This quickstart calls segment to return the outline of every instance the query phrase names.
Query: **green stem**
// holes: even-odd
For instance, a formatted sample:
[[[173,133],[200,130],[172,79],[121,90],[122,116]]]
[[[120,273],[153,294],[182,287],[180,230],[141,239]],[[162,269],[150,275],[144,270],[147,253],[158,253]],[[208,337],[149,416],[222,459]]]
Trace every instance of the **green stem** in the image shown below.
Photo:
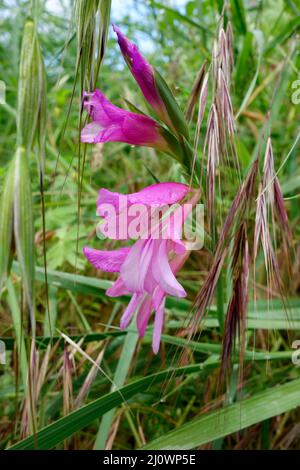
[[[135,326],[133,330],[128,331],[125,338],[123,347],[114,376],[114,385],[110,391],[114,391],[116,387],[120,388],[124,385],[133,359],[139,337]],[[96,438],[94,446],[94,450],[105,449],[106,444],[109,433],[115,414],[115,409],[112,409],[103,415]]]
[[[141,448],[143,445],[139,435],[132,418],[130,413],[128,409],[124,409],[124,413],[128,422],[129,426],[131,430],[135,440],[138,448]]]
[[[14,286],[10,278],[7,281],[7,287],[8,295],[7,299],[11,311],[14,330],[15,330],[19,362],[20,366],[23,385],[25,391],[27,384],[27,376],[28,366],[24,334],[22,326],[21,314]]]

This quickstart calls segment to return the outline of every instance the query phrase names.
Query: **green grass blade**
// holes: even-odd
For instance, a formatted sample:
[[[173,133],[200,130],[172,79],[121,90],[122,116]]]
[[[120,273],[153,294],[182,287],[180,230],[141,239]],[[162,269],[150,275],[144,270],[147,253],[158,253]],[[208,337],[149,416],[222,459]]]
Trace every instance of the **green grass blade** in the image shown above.
[[[35,331],[34,304],[34,288],[35,260],[34,233],[33,210],[32,193],[31,189],[30,176],[27,157],[25,150],[19,146],[16,153],[14,189],[15,193],[14,200],[14,233],[18,260],[19,262],[26,303],[27,303],[31,318],[31,324],[33,332]]]
[[[17,443],[7,450],[28,450],[32,449],[41,450],[49,449],[62,442],[76,432],[82,429],[110,410],[123,403],[123,399],[128,400],[138,393],[146,390],[151,386],[155,384],[160,383],[172,374],[175,376],[178,375],[198,373],[203,369],[203,364],[197,364],[175,369],[170,369],[147,376],[123,387],[117,391],[111,392],[96,400],[86,405],[40,430],[36,434]],[[213,366],[210,363],[209,367]]]
[[[116,387],[120,388],[124,385],[130,366],[132,362],[139,336],[138,335],[137,330],[133,331],[129,331],[126,336],[122,350],[115,373],[113,380]],[[115,409],[111,409],[108,413],[104,415],[101,421],[96,439],[94,448],[98,450],[101,449],[105,449],[105,447],[115,412]],[[114,391],[115,387],[113,387],[111,391]]]
[[[269,43],[266,47],[265,52],[266,53],[268,53],[274,50],[274,48],[283,43],[294,34],[294,33],[299,32],[300,24],[300,17],[298,16],[299,17],[292,18],[288,23],[283,26],[279,32]]]
[[[270,305],[264,300],[258,301],[254,306],[253,302],[249,302],[248,323],[248,329],[285,329],[296,330],[300,329],[300,299],[289,299],[288,304],[289,308],[288,313],[288,317],[282,306],[281,301],[274,299]],[[92,295],[96,297],[101,297],[103,301],[107,301],[104,291],[112,285],[112,281],[104,280],[50,269],[47,270],[49,285],[68,290],[75,293],[86,295]],[[179,299],[172,297],[168,297],[166,303],[167,309],[174,309],[177,315],[185,316],[192,309],[192,303],[185,299]],[[218,327],[218,320],[215,306],[212,306],[207,318],[204,322],[205,327]],[[43,283],[45,282],[44,269],[36,266],[35,275],[36,280]],[[16,274],[20,274],[20,266],[17,262],[13,262],[12,269]],[[127,302],[128,298],[124,297],[119,299]]]
[[[151,6],[157,8],[166,12],[170,14],[175,18],[181,22],[186,23],[198,29],[207,33],[212,36],[213,36],[211,29],[207,28],[204,24],[196,22],[188,16],[181,13],[175,9],[165,5],[161,2],[159,2],[151,0]]]
[[[232,15],[232,17],[235,29],[236,30],[241,34],[245,35],[247,32],[247,26],[245,9],[243,0],[231,0],[230,3]]]
[[[18,357],[21,373],[23,386],[26,388],[27,380],[28,363],[27,362],[27,355],[22,324],[21,312],[13,283],[9,278],[7,282],[8,296],[8,303],[11,311],[12,317],[12,321],[15,332],[17,345]]]
[[[248,102],[249,99],[253,91],[258,78],[262,57],[263,56],[264,38],[263,34],[260,30],[256,30],[252,32],[252,34],[255,39],[256,40],[258,53],[257,64],[256,70],[253,78],[247,90],[242,103],[235,117],[237,119],[247,106]]]
[[[44,336],[45,338],[53,336],[53,332],[55,331],[56,320],[57,316],[57,288],[54,286],[50,286],[49,291],[49,313],[46,309],[45,315],[44,326]]]
[[[11,247],[13,223],[13,208],[14,188],[14,184],[15,160],[13,160],[10,165],[6,178],[5,184],[3,190],[1,201],[0,210],[0,248],[1,246],[0,255],[0,292],[7,278],[9,271],[9,264],[11,252]]]
[[[204,444],[231,434],[254,424],[281,414],[300,406],[300,396],[299,392],[300,382],[299,378],[283,385],[271,388],[254,395],[250,398],[243,401],[204,415],[186,424],[147,444],[143,449],[159,450],[163,449],[182,450],[193,449]]]

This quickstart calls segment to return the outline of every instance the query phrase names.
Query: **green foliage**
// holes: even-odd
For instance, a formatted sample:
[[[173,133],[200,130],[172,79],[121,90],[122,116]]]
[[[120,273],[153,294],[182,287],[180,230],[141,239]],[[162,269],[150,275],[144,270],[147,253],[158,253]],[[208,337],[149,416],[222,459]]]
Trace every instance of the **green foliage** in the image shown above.
[[[293,82],[299,78],[300,57],[296,53],[296,36],[300,31],[298,3],[270,0],[253,4],[242,0],[226,2],[225,21],[233,24],[235,63],[231,93],[237,129],[237,150],[242,177],[260,149],[266,118],[271,107],[270,124],[275,160],[293,233],[296,257],[291,256],[292,273],[288,270],[282,249],[279,231],[275,233],[281,272],[289,295],[284,309],[276,290],[270,299],[267,294],[263,253],[258,254],[256,274],[256,294],[250,288],[243,384],[236,384],[226,398],[220,396],[218,377],[222,345],[218,309],[223,304],[225,310],[232,289],[224,266],[224,298],[214,300],[205,317],[201,334],[189,340],[186,327],[197,294],[212,264],[210,240],[206,240],[203,250],[193,253],[178,277],[188,293],[188,299],[168,298],[161,353],[155,357],[151,351],[152,324],[147,330],[145,338],[138,339],[133,325],[126,333],[119,330],[119,319],[129,299],[125,297],[114,299],[104,295],[114,277],[95,270],[85,262],[82,252],[84,244],[101,249],[113,249],[118,245],[111,241],[100,241],[95,234],[97,190],[102,187],[121,192],[132,192],[156,181],[185,181],[181,163],[189,168],[194,153],[184,140],[173,142],[179,162],[146,148],[134,148],[125,144],[97,145],[78,150],[79,126],[84,120],[80,98],[81,89],[100,88],[117,105],[149,114],[138,87],[124,64],[109,23],[115,21],[138,46],[171,89],[166,89],[164,81],[158,81],[169,102],[171,112],[182,135],[187,135],[183,116],[197,73],[206,59],[211,69],[211,51],[224,1],[188,0],[180,7],[174,2],[128,1],[129,7],[117,12],[113,1],[110,21],[110,1],[76,2],[76,17],[69,2],[61,2],[57,11],[48,6],[52,3],[40,0],[37,16],[32,21],[28,2],[13,0],[14,8],[8,9],[5,2],[0,2],[0,79],[6,83],[6,103],[0,106],[0,176],[1,200],[0,223],[0,336],[6,343],[7,365],[0,365],[0,412],[5,418],[1,425],[1,448],[19,449],[74,448],[112,447],[116,449],[207,448],[219,437],[223,449],[262,449],[267,443],[271,449],[300,448],[299,434],[295,431],[299,418],[299,369],[291,361],[293,339],[299,339],[300,322],[299,219],[300,189],[299,152],[299,105],[292,102]],[[16,413],[28,398],[27,376],[31,366],[29,353],[33,330],[28,333],[28,310],[36,324],[36,346],[45,371],[35,406],[37,434],[29,436],[20,415],[15,423]],[[222,194],[216,194],[220,216],[225,217],[236,194],[237,184],[231,173],[221,168]],[[66,367],[64,349],[72,356],[70,410],[66,412],[62,370]],[[199,135],[198,162],[207,164],[203,151],[208,110],[206,110]],[[63,341],[60,331],[79,344],[85,355]],[[190,142],[194,139],[197,123],[196,115],[189,126]],[[239,362],[238,351],[232,357],[232,368]],[[44,237],[47,271],[45,276]],[[44,185],[44,198],[41,192],[41,180]],[[84,397],[77,406],[77,396]],[[173,95],[179,104],[174,106]]]

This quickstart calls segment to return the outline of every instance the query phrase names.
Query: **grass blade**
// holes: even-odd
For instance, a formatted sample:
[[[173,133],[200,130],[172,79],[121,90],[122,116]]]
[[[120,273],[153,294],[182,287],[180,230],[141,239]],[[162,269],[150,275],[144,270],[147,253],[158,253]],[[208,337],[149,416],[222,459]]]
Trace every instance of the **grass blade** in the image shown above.
[[[33,210],[32,195],[27,155],[23,147],[19,147],[16,153],[14,190],[15,194],[14,201],[14,232],[17,255],[19,261],[26,302],[30,313],[32,330],[35,331],[34,306],[34,290],[35,258],[34,235]]]
[[[18,353],[18,358],[20,366],[23,385],[26,389],[28,369],[27,356],[26,350],[23,330],[22,325],[21,311],[20,310],[19,305],[14,286],[10,278],[7,282],[8,296],[8,303],[11,311],[12,317],[12,321],[16,336],[17,349]]]
[[[0,293],[9,273],[9,264],[11,252],[11,248],[13,224],[13,208],[14,186],[15,159],[13,160],[10,165],[6,178],[5,184],[3,190],[1,201],[0,214],[0,244],[1,248],[0,253]]]
[[[300,396],[299,391],[300,383],[300,379],[298,379],[282,385],[268,389],[249,398],[241,402],[226,407],[222,409],[206,414],[155,440],[146,445],[143,449],[159,450],[163,449],[182,450],[193,449],[204,444],[223,437],[262,421],[286,412],[300,406]]]
[[[136,347],[139,338],[137,332],[138,331],[129,331],[126,335],[121,355],[120,356],[116,370],[113,381],[118,389],[124,385],[130,366],[132,362]],[[105,449],[106,442],[107,440],[116,409],[113,409],[103,416],[98,432],[94,448],[98,450],[101,449]],[[114,392],[114,387],[110,390]]]
[[[176,368],[176,370],[170,369],[150,375],[135,381],[121,388],[117,391],[111,392],[73,412],[66,416],[38,431],[35,435],[25,439],[10,447],[8,450],[31,450],[29,449],[41,450],[50,449],[97,419],[110,410],[123,403],[122,395],[127,401],[138,393],[146,390],[151,386],[155,384],[160,383],[170,375],[178,375],[197,373],[204,367],[200,364],[196,364],[189,366]]]

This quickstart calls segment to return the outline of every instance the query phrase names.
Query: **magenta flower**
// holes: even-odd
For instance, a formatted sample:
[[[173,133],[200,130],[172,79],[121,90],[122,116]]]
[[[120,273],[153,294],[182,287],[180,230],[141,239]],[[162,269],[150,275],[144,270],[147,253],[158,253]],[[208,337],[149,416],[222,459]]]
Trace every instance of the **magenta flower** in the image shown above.
[[[131,112],[118,107],[114,105],[105,97],[101,91],[97,89],[92,93],[85,93],[84,98],[84,105],[93,121],[85,126],[81,133],[81,141],[88,143],[108,142],[113,141],[124,142],[133,145],[146,146],[153,147],[168,152],[169,148],[168,144],[164,137],[160,126],[152,119],[144,115]]]
[[[128,326],[136,312],[137,326],[140,336],[144,336],[147,324],[153,311],[155,311],[153,339],[152,345],[154,353],[158,352],[163,325],[165,300],[167,295],[178,297],[186,297],[186,292],[176,278],[176,274],[182,266],[188,255],[183,242],[179,239],[178,227],[174,226],[175,230],[170,232],[167,238],[153,238],[151,232],[146,239],[139,238],[132,246],[120,248],[112,251],[102,251],[86,247],[84,249],[84,255],[96,268],[108,272],[118,272],[118,278],[106,292],[108,296],[116,297],[124,295],[133,295],[121,319],[120,328],[124,329]],[[104,189],[100,190],[98,202],[98,213],[106,219],[107,215],[101,208],[111,204],[116,210],[117,217],[121,216],[119,197],[125,197],[127,202],[127,211],[134,204],[142,204],[147,207],[161,208],[170,204],[178,203],[190,195],[190,188],[184,184],[176,183],[159,183],[143,189],[136,193],[129,194],[125,196],[110,192]],[[197,202],[199,195],[194,193],[190,200],[193,205]],[[183,206],[179,205],[176,211],[181,211]],[[184,222],[185,215],[181,220],[182,225]]]
[[[113,28],[117,35],[120,48],[126,62],[128,66],[139,86],[145,98],[153,109],[154,109],[159,117],[164,121],[168,118],[166,108],[163,101],[158,92],[155,84],[154,71],[152,67],[141,54],[138,48],[134,43],[130,42],[128,38],[124,36],[117,26],[113,25]]]
[[[103,236],[118,240],[124,240],[140,238],[146,239],[150,237],[154,238],[160,236],[163,229],[168,238],[172,235],[177,237],[177,244],[181,245],[180,235],[177,234],[184,215],[178,212],[168,219],[163,228],[159,218],[160,213],[159,209],[164,208],[168,205],[175,204],[186,196],[189,190],[188,186],[178,183],[166,183],[153,184],[135,193],[125,195],[103,189],[99,190],[99,196],[97,202],[97,214],[102,217],[104,223],[98,227]],[[176,226],[176,214],[178,217]]]
[[[112,26],[117,35],[119,45],[124,58],[131,72],[138,84],[145,98],[160,119],[167,124],[167,126],[177,133],[181,133],[188,138],[188,131],[185,119],[171,91],[165,81],[159,74],[146,60],[139,51],[138,47],[125,36],[116,25]]]

